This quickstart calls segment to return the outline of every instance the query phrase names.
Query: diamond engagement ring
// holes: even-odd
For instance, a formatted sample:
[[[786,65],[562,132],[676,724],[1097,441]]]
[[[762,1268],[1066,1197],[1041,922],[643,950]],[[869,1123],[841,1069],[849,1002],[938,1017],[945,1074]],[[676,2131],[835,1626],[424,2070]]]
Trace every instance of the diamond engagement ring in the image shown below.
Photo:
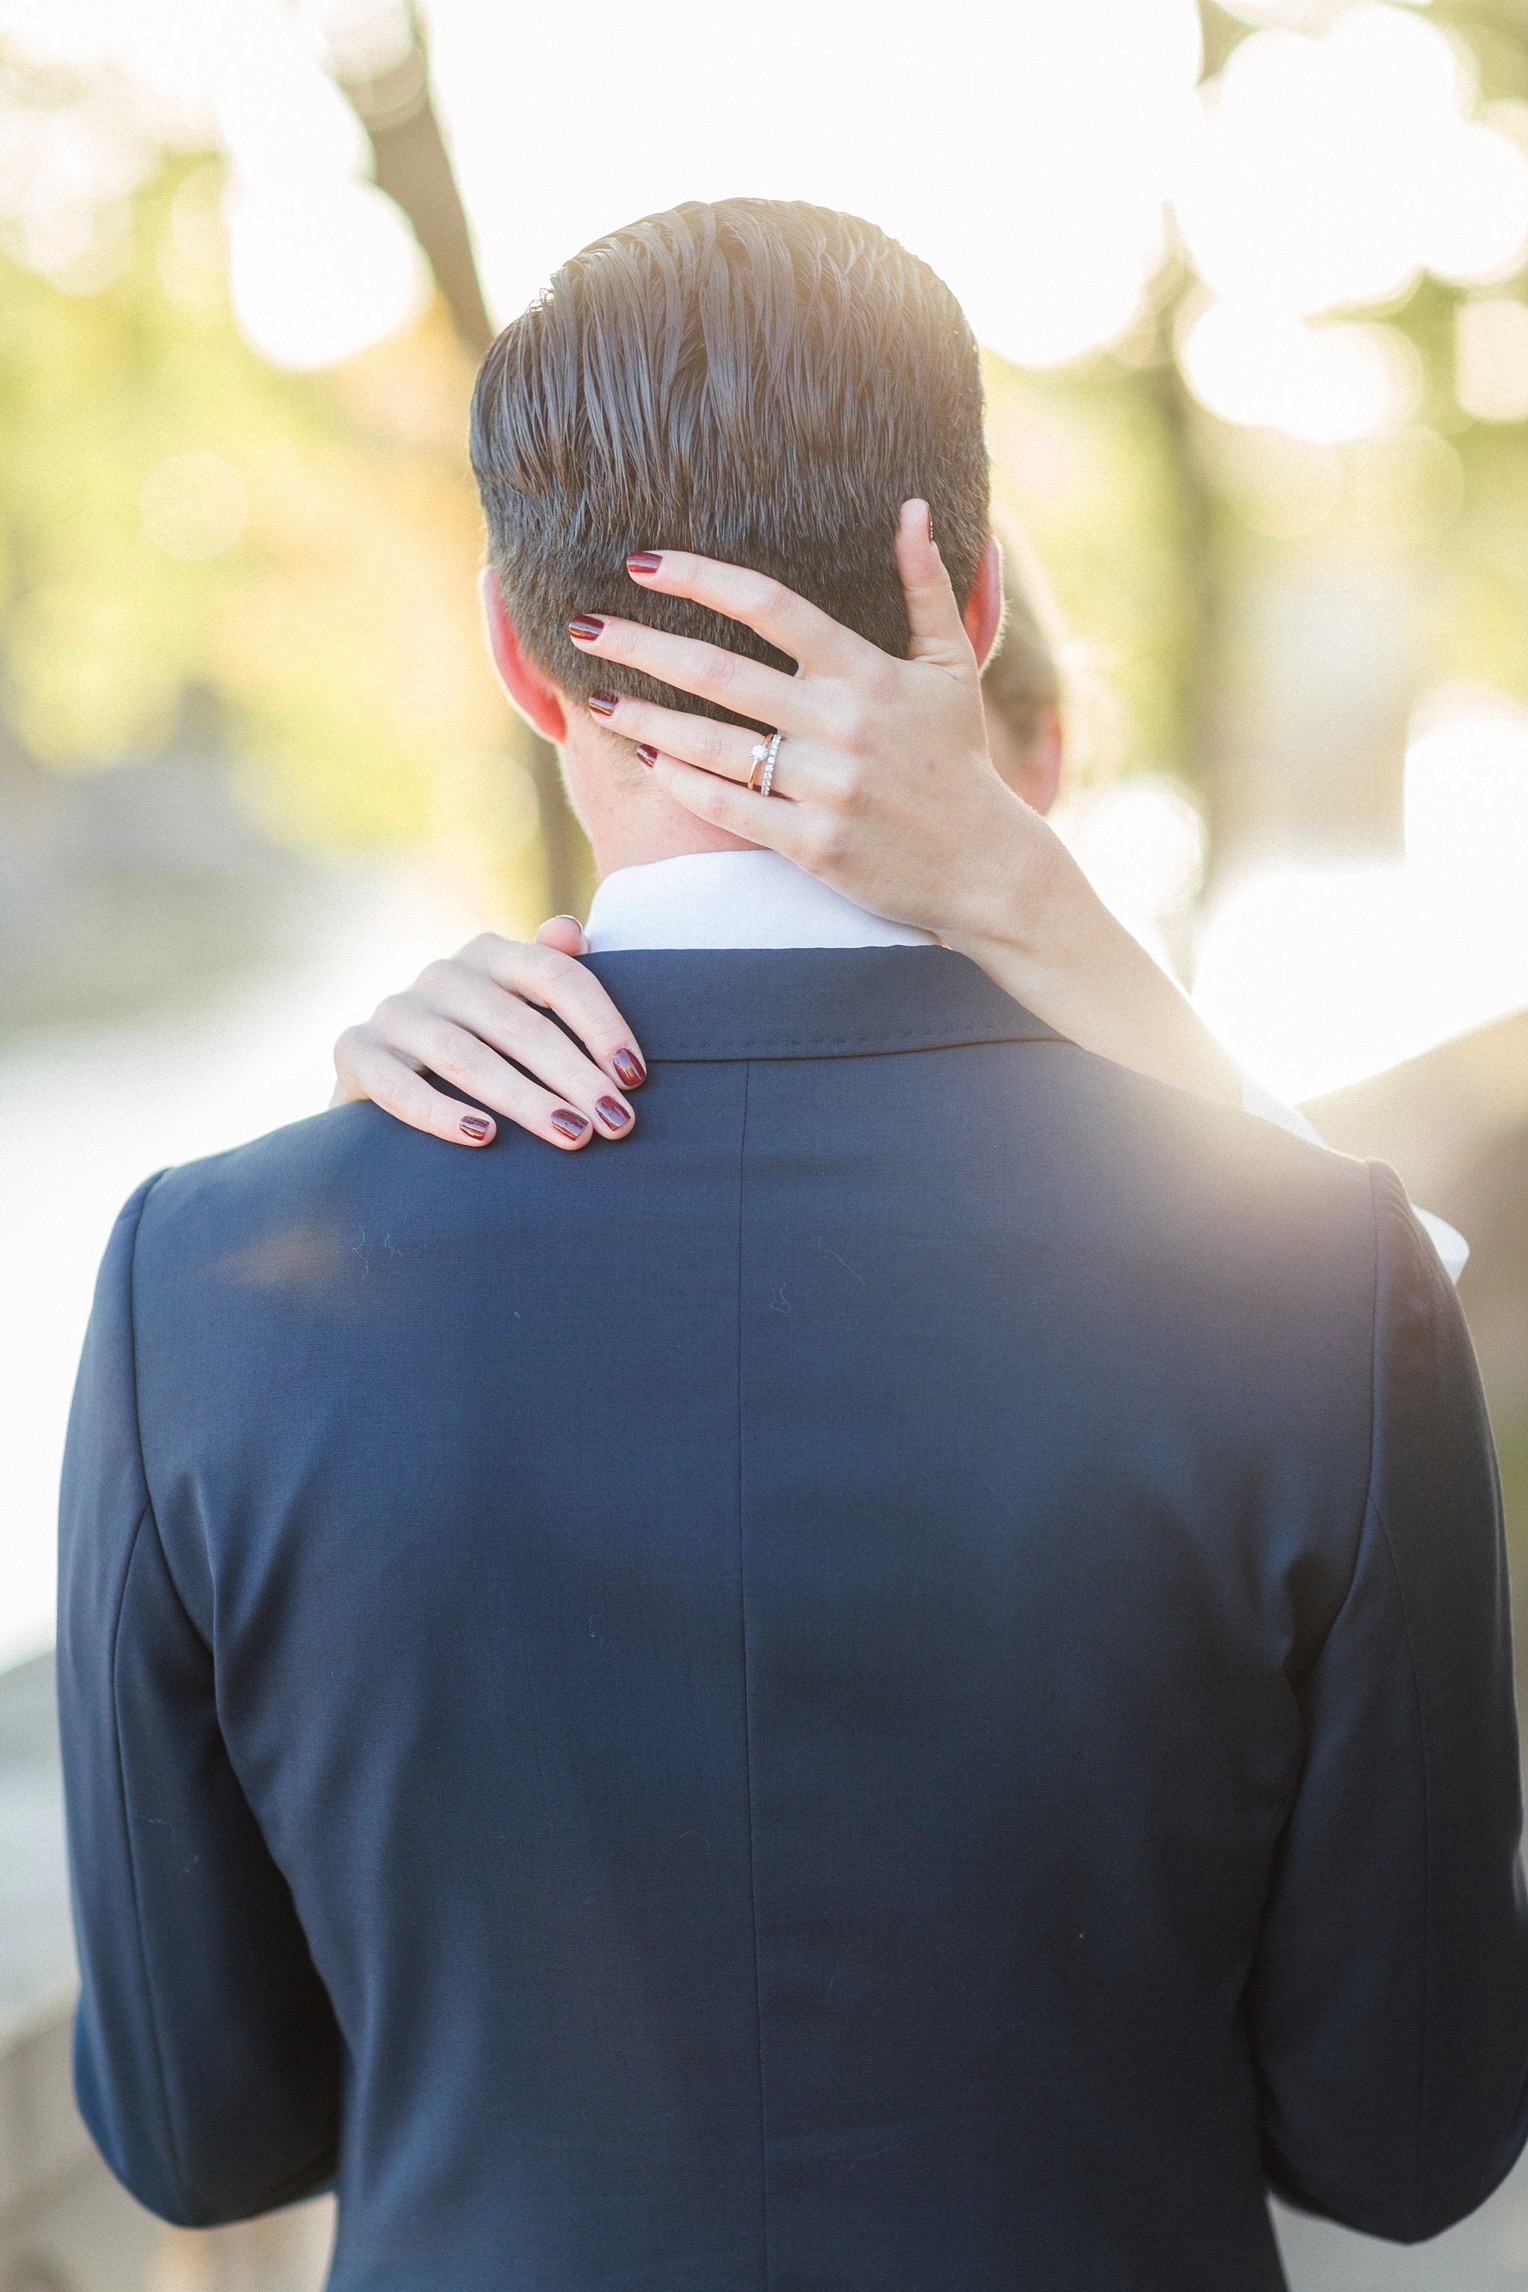
[[[747,783],[749,791],[768,798],[771,794],[782,737],[777,729],[767,740],[755,744],[750,751],[752,768]]]

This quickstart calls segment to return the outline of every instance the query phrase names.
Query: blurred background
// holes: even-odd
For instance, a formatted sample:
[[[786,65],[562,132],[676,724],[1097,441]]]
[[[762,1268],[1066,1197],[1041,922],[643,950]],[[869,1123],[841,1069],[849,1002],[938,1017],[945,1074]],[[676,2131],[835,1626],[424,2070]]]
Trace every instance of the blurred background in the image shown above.
[[[68,2099],[64,2032],[70,1977],[49,1685],[54,1491],[67,1402],[95,1266],[113,1213],[142,1174],[321,1107],[333,1034],[435,955],[488,924],[519,933],[588,897],[589,861],[546,752],[509,717],[484,665],[473,597],[481,530],[465,454],[465,405],[480,352],[565,254],[614,225],[687,196],[803,196],[873,216],[952,282],[986,347],[995,494],[1060,646],[1069,762],[1060,825],[1109,902],[1179,975],[1239,1059],[1349,1151],[1382,1154],[1473,1246],[1462,1285],[1501,1444],[1519,1588],[1528,1583],[1528,0],[948,0],[936,11],[854,0],[584,2],[576,11],[497,0],[0,0],[0,1431],[0,2288],[12,2292],[312,2286],[322,2277],[324,2208],[202,2238],[158,2229],[94,2165]],[[1295,2292],[1528,2285],[1528,2180],[1518,2175],[1473,2223],[1411,2254],[1282,2219]]]

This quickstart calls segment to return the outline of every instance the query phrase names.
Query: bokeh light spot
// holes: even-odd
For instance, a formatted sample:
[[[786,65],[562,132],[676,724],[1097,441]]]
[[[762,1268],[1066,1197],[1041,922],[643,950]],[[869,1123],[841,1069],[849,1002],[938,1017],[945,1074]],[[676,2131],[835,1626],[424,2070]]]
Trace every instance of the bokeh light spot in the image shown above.
[[[396,206],[372,185],[345,179],[288,190],[267,180],[232,185],[226,203],[230,285],[235,312],[250,343],[276,364],[299,369],[333,365],[412,322],[428,295],[428,277],[417,243]]]
[[[1137,774],[1075,802],[1056,814],[1055,825],[1102,899],[1120,919],[1137,932],[1155,926],[1180,912],[1199,890],[1203,877],[1207,846],[1203,816],[1189,791],[1164,775]]]
[[[1528,305],[1513,298],[1493,297],[1464,302],[1455,314],[1456,395],[1463,410],[1480,420],[1511,423],[1528,418]]]
[[[1258,302],[1218,302],[1186,313],[1179,340],[1180,359],[1190,388],[1206,409],[1233,423],[1279,429],[1296,439],[1324,445],[1379,435],[1407,421],[1421,399],[1423,380],[1420,361],[1412,343],[1394,327],[1349,321],[1309,322]]]
[[[1444,693],[1421,710],[1407,751],[1405,865],[1271,866],[1248,874],[1216,904],[1200,947],[1194,1004],[1245,1067],[1285,1098],[1299,1103],[1381,1071],[1528,1004],[1528,901],[1522,897],[1523,854],[1528,848],[1528,714],[1495,693]]]

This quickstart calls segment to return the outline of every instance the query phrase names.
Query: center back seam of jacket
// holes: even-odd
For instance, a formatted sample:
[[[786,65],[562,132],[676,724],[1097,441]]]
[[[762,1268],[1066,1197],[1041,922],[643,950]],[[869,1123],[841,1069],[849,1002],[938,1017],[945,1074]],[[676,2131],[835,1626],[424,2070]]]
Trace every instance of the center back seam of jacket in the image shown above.
[[[755,1823],[754,1818],[751,1729],[751,1687],[747,1614],[743,1452],[744,1246],[746,1151],[751,1065],[745,1064],[739,1144],[738,1196],[736,1380],[736,1452],[739,1583],[739,1617],[742,1678],[745,1790],[749,1848],[750,1913],[754,1974],[760,2182],[760,2232],[765,2291],[770,2283],[767,2150],[763,2050],[762,1988],[760,1975]]]

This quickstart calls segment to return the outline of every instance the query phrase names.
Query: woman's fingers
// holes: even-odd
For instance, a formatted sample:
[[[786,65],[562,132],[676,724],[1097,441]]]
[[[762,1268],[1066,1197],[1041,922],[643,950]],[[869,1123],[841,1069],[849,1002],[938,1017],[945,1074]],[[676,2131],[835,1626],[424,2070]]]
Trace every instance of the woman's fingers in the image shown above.
[[[396,1055],[551,1143],[568,1149],[583,1146],[595,1132],[612,1139],[629,1135],[634,1123],[631,1110],[551,1022],[520,1004],[521,1019],[497,1032],[494,1043],[484,1040],[485,1023],[479,1015],[466,1025],[443,1017],[416,993],[393,998],[381,1005],[370,1027]]]
[[[799,663],[803,674],[851,677],[877,649],[783,584],[759,573],[682,551],[648,551],[628,559],[628,573],[643,588],[690,598],[744,624]],[[929,503],[915,497],[902,505],[894,546],[909,616],[912,659],[958,655],[967,643],[959,605],[932,535]]]
[[[615,618],[581,614],[568,624],[570,636],[582,654],[621,663],[680,690],[717,703],[742,716],[783,728],[801,727],[812,710],[801,683],[772,668],[708,644]]]
[[[534,947],[489,933],[468,944],[451,963],[431,966],[421,977],[418,989],[446,1014],[475,1026],[481,1020],[486,1040],[508,1044],[506,1029],[514,1028],[527,1002],[554,1013],[588,1051],[590,1058],[625,1090],[639,1088],[647,1070],[630,1027],[598,979],[571,955],[573,938],[582,948],[583,932],[573,917],[557,917],[544,926]],[[462,1000],[466,972],[489,982],[488,999],[473,994],[469,1003]],[[555,930],[564,944],[554,945],[549,935]]]
[[[745,625],[800,664],[803,674],[848,675],[868,648],[867,642],[781,583],[765,575],[683,551],[643,551],[627,560],[628,575],[645,589],[687,597]]]
[[[367,1026],[349,1028],[336,1044],[335,1061],[340,1086],[334,1103],[371,1099],[396,1119],[422,1132],[458,1145],[481,1146],[491,1143],[498,1129],[492,1115],[463,1104],[434,1089],[417,1071],[386,1046]]]
[[[570,957],[581,956],[586,950],[585,933],[577,918],[566,914],[561,914],[548,919],[537,930],[535,943]]]
[[[337,1104],[368,1096],[410,1126],[455,1143],[487,1145],[498,1129],[487,1107],[564,1150],[579,1148],[597,1133],[614,1141],[632,1134],[635,1115],[623,1094],[646,1080],[645,1065],[625,1021],[604,988],[573,956],[585,939],[575,917],[551,918],[534,947],[485,934],[452,959],[429,966],[412,990],[386,1000],[365,1026],[349,1029],[336,1046]],[[425,1079],[428,1072],[481,1103],[465,1107]]]
[[[757,845],[776,850],[808,866],[805,807],[750,793],[743,787],[662,753],[651,758],[650,766],[657,783],[694,815]]]
[[[588,702],[591,713],[610,729],[640,745],[736,783],[746,784],[755,769],[754,751],[759,736],[746,729],[622,696],[596,693]],[[782,744],[776,793],[798,800],[817,792],[822,778],[818,754],[813,744],[793,736]]]
[[[504,1112],[514,1111],[497,1096],[504,1061],[512,1060],[548,1091],[591,1118],[608,1138],[625,1136],[633,1123],[632,1109],[599,1068],[554,1020],[518,996],[507,994],[467,966],[449,966],[449,976],[438,983],[434,969],[426,971],[414,991],[380,1007],[373,1024],[440,1077]],[[449,1067],[438,1063],[442,1055],[451,1058]]]
[[[912,499],[902,505],[895,542],[895,552],[909,623],[911,660],[929,660],[948,666],[976,664],[949,576],[932,535],[929,505],[920,499]]]

